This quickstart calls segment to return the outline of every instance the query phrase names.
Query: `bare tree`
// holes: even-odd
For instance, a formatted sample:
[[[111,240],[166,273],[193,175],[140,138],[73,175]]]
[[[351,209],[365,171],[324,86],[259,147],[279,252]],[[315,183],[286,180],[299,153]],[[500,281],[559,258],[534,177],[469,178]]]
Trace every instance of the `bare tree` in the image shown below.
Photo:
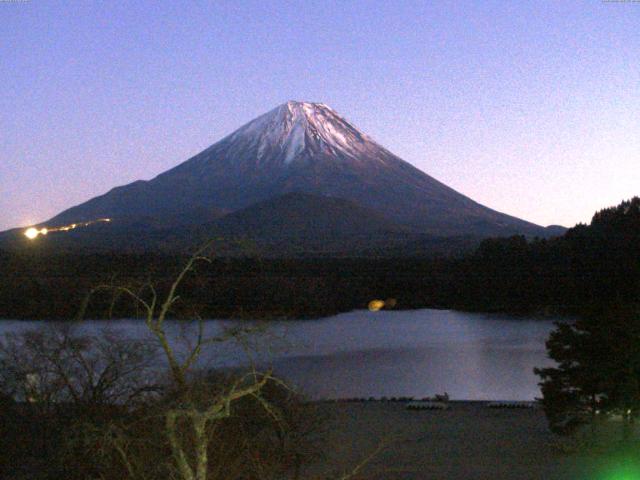
[[[85,479],[96,463],[94,457],[86,454],[88,450],[80,441],[86,437],[88,424],[94,429],[125,417],[128,412],[145,404],[153,397],[158,398],[161,392],[155,361],[157,349],[149,342],[128,338],[107,329],[92,333],[83,333],[77,324],[49,324],[35,330],[6,334],[0,342],[0,396],[6,401],[0,412],[0,478],[20,478],[39,479],[50,478]]]
[[[254,328],[242,324],[208,336],[203,320],[194,314],[196,332],[191,340],[180,345],[168,328],[168,319],[178,301],[181,284],[197,263],[210,261],[204,254],[207,245],[191,257],[162,296],[150,281],[136,289],[119,285],[100,285],[93,289],[82,307],[81,318],[92,296],[102,291],[112,294],[111,309],[117,298],[128,297],[132,299],[154,341],[128,339],[113,332],[103,331],[101,335],[82,334],[77,324],[8,336],[0,345],[0,389],[33,409],[59,411],[70,406],[89,407],[99,414],[75,416],[64,432],[66,449],[57,460],[64,465],[62,476],[69,479],[84,478],[146,480],[165,478],[180,480],[301,478],[300,463],[310,457],[309,433],[317,427],[291,390],[269,371],[259,371],[254,362],[241,373],[201,373],[195,368],[205,349],[234,339],[245,345]],[[361,472],[364,462],[340,478],[354,478]],[[160,375],[159,361],[162,357],[167,366],[165,375]]]
[[[84,334],[78,331],[77,324],[56,324],[20,333],[8,333],[0,342],[0,387],[4,393],[19,401],[27,401],[42,409],[50,409],[57,405],[111,405],[115,404],[124,405],[157,388],[153,373],[156,354],[156,347],[149,342],[135,339],[127,339],[117,332],[106,329],[97,334]]]
[[[115,295],[125,295],[130,297],[142,312],[146,326],[157,341],[168,365],[170,384],[170,401],[162,413],[164,420],[164,429],[175,465],[177,477],[183,480],[208,480],[210,471],[209,450],[217,447],[210,445],[211,434],[218,422],[231,416],[233,405],[240,400],[248,397],[256,400],[275,421],[279,421],[279,414],[260,393],[268,382],[280,382],[269,372],[259,372],[254,368],[234,381],[230,385],[216,389],[190,378],[194,366],[205,348],[210,345],[227,341],[245,332],[245,328],[228,329],[219,335],[206,337],[203,319],[196,317],[198,330],[195,341],[184,355],[180,355],[167,332],[166,322],[174,305],[179,299],[178,290],[186,275],[192,271],[197,262],[211,262],[203,253],[211,246],[207,244],[192,256],[174,280],[164,298],[160,298],[153,284],[149,282],[137,291],[124,286],[101,285],[92,290],[91,295],[101,290],[111,291]],[[134,474],[131,462],[123,457],[130,470],[130,475]]]

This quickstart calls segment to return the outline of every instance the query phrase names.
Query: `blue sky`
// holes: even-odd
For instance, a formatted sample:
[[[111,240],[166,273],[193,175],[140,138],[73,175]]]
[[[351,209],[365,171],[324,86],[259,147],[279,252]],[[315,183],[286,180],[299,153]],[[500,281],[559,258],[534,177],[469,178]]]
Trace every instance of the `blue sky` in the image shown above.
[[[485,205],[540,224],[587,222],[594,211],[640,193],[640,3],[632,2],[572,1],[442,1],[432,2],[346,1],[66,2],[30,0],[0,3],[0,229],[43,221],[66,208],[133,180],[150,178],[192,156],[261,113],[291,99],[325,102],[378,142],[432,176]]]

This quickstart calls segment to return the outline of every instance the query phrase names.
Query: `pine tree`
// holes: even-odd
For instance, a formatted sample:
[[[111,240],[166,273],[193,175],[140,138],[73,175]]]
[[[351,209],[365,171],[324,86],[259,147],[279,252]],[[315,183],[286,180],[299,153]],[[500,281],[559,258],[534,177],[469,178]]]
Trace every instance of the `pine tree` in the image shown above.
[[[552,430],[561,433],[569,433],[582,424],[590,423],[595,431],[598,418],[604,418],[612,414],[620,414],[623,420],[623,438],[629,438],[631,422],[640,412],[640,311],[637,306],[630,306],[616,303],[607,307],[593,308],[590,314],[572,323],[558,323],[546,343],[549,356],[558,364],[554,367],[534,370],[541,377],[542,403]]]

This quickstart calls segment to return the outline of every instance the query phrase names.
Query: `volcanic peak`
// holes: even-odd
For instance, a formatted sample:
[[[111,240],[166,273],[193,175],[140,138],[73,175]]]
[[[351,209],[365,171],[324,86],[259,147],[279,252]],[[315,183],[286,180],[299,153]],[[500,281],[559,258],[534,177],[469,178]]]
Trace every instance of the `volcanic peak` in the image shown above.
[[[342,155],[357,159],[377,147],[370,138],[356,128],[325,104],[308,102],[288,101],[241,127],[222,141],[232,150],[239,149],[256,148],[257,160],[277,152],[281,157],[284,164],[290,164],[306,150],[337,156]]]

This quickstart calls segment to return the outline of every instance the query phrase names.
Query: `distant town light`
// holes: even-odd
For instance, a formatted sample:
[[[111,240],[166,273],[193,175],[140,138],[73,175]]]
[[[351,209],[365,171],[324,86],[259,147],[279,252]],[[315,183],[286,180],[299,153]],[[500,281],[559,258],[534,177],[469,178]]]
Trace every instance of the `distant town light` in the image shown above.
[[[39,234],[41,232],[37,229],[33,227],[29,227],[24,233],[24,235],[28,238],[32,240],[36,238]]]
[[[385,302],[381,300],[371,300],[368,305],[368,309],[373,312],[374,311],[378,311],[382,309],[385,305]]]
[[[42,229],[38,229],[34,227],[31,227],[24,231],[24,234],[28,239],[33,240],[40,235],[46,235],[50,232],[59,232],[72,230],[78,227],[85,227],[95,223],[104,222],[110,222],[113,220],[109,218],[101,218],[96,220],[79,223],[75,223],[68,225],[64,226],[47,228],[48,227],[43,227]]]

